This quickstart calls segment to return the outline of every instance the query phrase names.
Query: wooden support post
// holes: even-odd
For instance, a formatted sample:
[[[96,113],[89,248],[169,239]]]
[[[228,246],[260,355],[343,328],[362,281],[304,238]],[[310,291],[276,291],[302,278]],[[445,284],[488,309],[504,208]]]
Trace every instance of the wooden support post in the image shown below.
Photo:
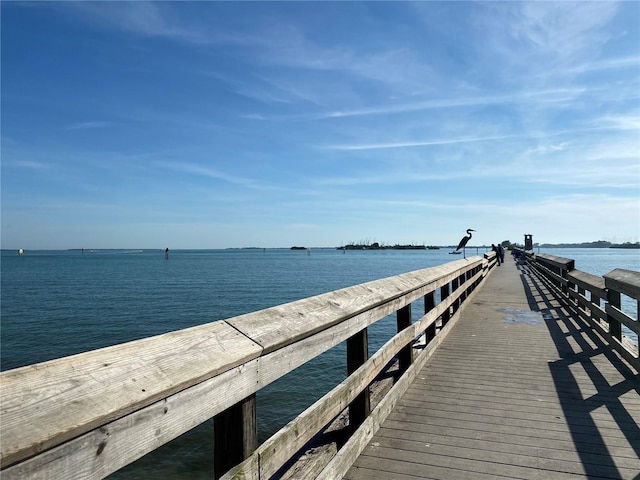
[[[455,292],[459,287],[460,283],[460,277],[455,277],[451,282],[451,293]],[[452,304],[452,309],[454,314],[458,309],[460,305],[460,298],[458,297]]]
[[[214,417],[214,478],[219,479],[230,469],[250,456],[257,447],[257,429],[256,396],[253,394]]]
[[[580,310],[580,296],[582,296],[586,298],[586,291],[583,287],[579,286],[574,285],[576,284],[571,283],[570,285],[570,289],[575,291],[577,287],[577,291],[578,295],[572,302],[577,310]]]
[[[601,307],[600,303],[601,299],[596,295],[592,292],[590,292],[590,300],[589,317],[593,321],[597,322],[599,324],[601,323],[597,316],[595,315],[594,314],[595,307]]]
[[[431,291],[424,296],[424,311],[425,315],[429,312],[435,308],[435,291]],[[436,326],[434,321],[425,331],[425,343],[429,345],[429,342],[435,338],[436,332]]]
[[[459,278],[459,282],[460,286],[464,286],[468,278],[469,271],[465,272],[466,273],[461,274]],[[465,291],[461,294],[459,298],[458,305],[459,306],[463,303],[466,298],[467,294],[467,289],[465,289]]]
[[[401,349],[398,355],[400,374],[401,375],[408,369],[413,362],[413,351],[412,344],[410,344]],[[412,323],[411,312],[411,304],[409,304],[397,311],[397,331],[400,332],[404,329],[410,327]]]
[[[442,303],[449,295],[450,293],[450,287],[449,283],[443,285],[440,290],[441,292],[440,298]],[[444,327],[449,320],[450,318],[450,309],[449,307],[442,315],[442,326]]]
[[[354,335],[347,340],[347,373],[349,375],[359,368],[368,358],[368,331],[366,328]],[[358,428],[370,414],[370,394],[368,386],[364,391],[359,394],[349,406],[349,422],[350,430],[353,431]]]
[[[609,315],[607,315],[607,321],[609,325],[609,333],[614,337],[620,341],[622,340],[622,327],[620,322],[613,318]],[[620,292],[613,290],[610,287],[607,291],[607,300],[610,305],[619,309],[621,308],[621,296]]]

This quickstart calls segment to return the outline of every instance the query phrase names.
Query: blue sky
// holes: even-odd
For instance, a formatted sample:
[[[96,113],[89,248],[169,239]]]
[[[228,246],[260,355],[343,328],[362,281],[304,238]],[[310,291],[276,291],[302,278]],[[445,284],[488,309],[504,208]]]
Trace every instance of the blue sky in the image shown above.
[[[538,242],[639,241],[640,225],[640,2],[319,2],[75,2],[1,2],[2,39],[1,102],[2,248],[190,248],[336,246],[352,242],[455,244],[469,227],[478,230],[471,244],[522,240],[527,232]]]

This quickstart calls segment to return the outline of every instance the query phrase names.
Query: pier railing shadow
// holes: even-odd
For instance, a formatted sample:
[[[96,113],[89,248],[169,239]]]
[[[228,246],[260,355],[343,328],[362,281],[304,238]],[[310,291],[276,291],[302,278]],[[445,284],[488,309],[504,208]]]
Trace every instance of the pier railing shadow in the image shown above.
[[[3,480],[41,478],[66,480],[103,478],[212,418],[214,422],[212,444],[215,478],[237,478],[266,479],[275,476],[338,416],[348,414],[348,424],[337,448],[316,467],[315,478],[334,479],[345,473],[399,398],[459,318],[461,311],[496,264],[494,252],[347,288],[233,318],[0,373],[0,474]],[[256,393],[262,388],[337,345],[346,342],[347,378],[259,446],[257,440]],[[369,357],[368,327],[391,314],[397,316],[397,334]],[[388,376],[388,366],[397,365],[390,389],[376,405],[371,404],[370,385],[378,378]],[[411,311],[413,302],[423,307],[424,315],[414,322]]]
[[[640,458],[640,428],[625,406],[623,397],[631,392],[640,395],[640,379],[636,366],[626,362],[626,358],[633,357],[632,353],[627,354],[624,361],[611,344],[611,337],[602,334],[603,328],[594,328],[592,322],[582,318],[585,314],[592,318],[591,312],[581,308],[570,293],[572,283],[559,280],[562,276],[558,273],[548,276],[545,268],[535,264],[535,259],[530,257],[526,266],[518,265],[530,308],[541,313],[556,347],[560,359],[549,363],[549,367],[561,406],[577,452],[588,478],[623,478],[613,458],[602,429],[592,415],[598,408],[606,408],[638,458]],[[600,367],[603,363],[594,361],[599,355],[607,358],[608,364],[613,365],[623,380],[611,383]],[[586,373],[590,385],[581,384],[574,373],[577,367]],[[553,261],[569,265],[570,263],[556,257]],[[593,389],[597,393],[585,395],[585,390]],[[594,289],[600,288],[600,292],[606,294],[599,285],[593,285]],[[574,272],[574,275],[583,276],[583,272]],[[597,305],[591,305],[592,310],[598,309]]]

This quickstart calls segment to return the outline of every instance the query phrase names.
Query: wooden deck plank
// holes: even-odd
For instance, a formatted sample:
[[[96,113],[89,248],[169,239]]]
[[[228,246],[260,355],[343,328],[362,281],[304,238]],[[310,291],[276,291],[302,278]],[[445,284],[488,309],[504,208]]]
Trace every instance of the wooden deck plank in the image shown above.
[[[429,445],[429,452],[434,454],[443,451],[450,451],[452,447],[457,451],[464,449],[477,452],[485,458],[490,455],[503,457],[507,455],[517,455],[527,457],[537,457],[555,461],[580,463],[581,459],[568,443],[541,441],[524,444],[518,443],[515,435],[508,436],[502,435],[489,438],[480,430],[481,437],[468,435],[453,435],[451,431],[446,433],[443,429],[425,432],[385,428],[380,430],[379,444],[391,448],[415,449],[419,451],[425,446]],[[624,468],[633,469],[637,466],[637,457],[632,449],[627,449],[623,455],[618,456],[620,466]],[[605,456],[595,452],[590,455],[589,463],[595,465],[607,465],[609,459]],[[412,442],[416,445],[401,446],[404,441]],[[533,437],[529,436],[524,438],[539,439],[539,436]]]
[[[419,428],[414,425],[389,422],[388,426],[382,428],[379,432],[380,437],[402,438],[406,435],[411,437],[419,438],[426,443],[432,443],[437,440],[441,445],[449,445],[453,447],[461,445],[474,445],[480,449],[487,449],[497,451],[532,452],[542,452],[546,455],[555,458],[567,459],[575,457],[575,447],[573,442],[562,439],[551,439],[536,435],[536,430],[524,432],[520,434],[515,433],[495,432],[488,429],[479,430],[467,427],[459,427],[430,425]],[[629,447],[617,447],[616,453],[623,463],[630,468],[637,459],[635,451]],[[588,451],[592,457],[589,462],[603,463],[599,453],[593,448],[589,451],[590,446],[595,444],[583,443],[581,449]],[[630,464],[627,460],[631,460]]]
[[[425,366],[344,478],[350,480],[520,478],[524,479],[603,478],[637,479],[640,473],[640,377],[591,330],[571,316],[562,300],[553,295],[538,278],[508,260],[490,275],[482,289],[462,313],[462,317]]]

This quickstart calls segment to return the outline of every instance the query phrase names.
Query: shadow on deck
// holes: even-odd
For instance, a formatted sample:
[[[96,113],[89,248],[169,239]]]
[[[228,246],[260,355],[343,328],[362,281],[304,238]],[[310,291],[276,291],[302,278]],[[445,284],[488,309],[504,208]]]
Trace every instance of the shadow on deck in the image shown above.
[[[608,443],[602,429],[591,414],[601,407],[606,409],[637,455],[640,459],[640,429],[628,407],[633,406],[637,409],[640,402],[640,378],[607,344],[598,334],[571,315],[567,301],[543,283],[541,279],[531,274],[527,267],[518,265],[520,275],[531,310],[540,312],[555,344],[560,359],[549,363],[549,368],[577,453],[581,459],[587,478],[624,478],[617,466],[613,454],[615,447]],[[610,366],[614,367],[621,377],[610,374]],[[580,382],[576,374],[580,372]],[[602,359],[606,360],[604,369]],[[640,473],[634,478],[640,478]]]
[[[489,480],[497,478],[526,479],[640,479],[640,382],[637,374],[600,335],[573,313],[571,305],[538,275],[508,259],[501,267],[496,268],[478,294],[463,311],[457,324],[423,368],[344,477],[350,480],[393,480],[426,479]]]

